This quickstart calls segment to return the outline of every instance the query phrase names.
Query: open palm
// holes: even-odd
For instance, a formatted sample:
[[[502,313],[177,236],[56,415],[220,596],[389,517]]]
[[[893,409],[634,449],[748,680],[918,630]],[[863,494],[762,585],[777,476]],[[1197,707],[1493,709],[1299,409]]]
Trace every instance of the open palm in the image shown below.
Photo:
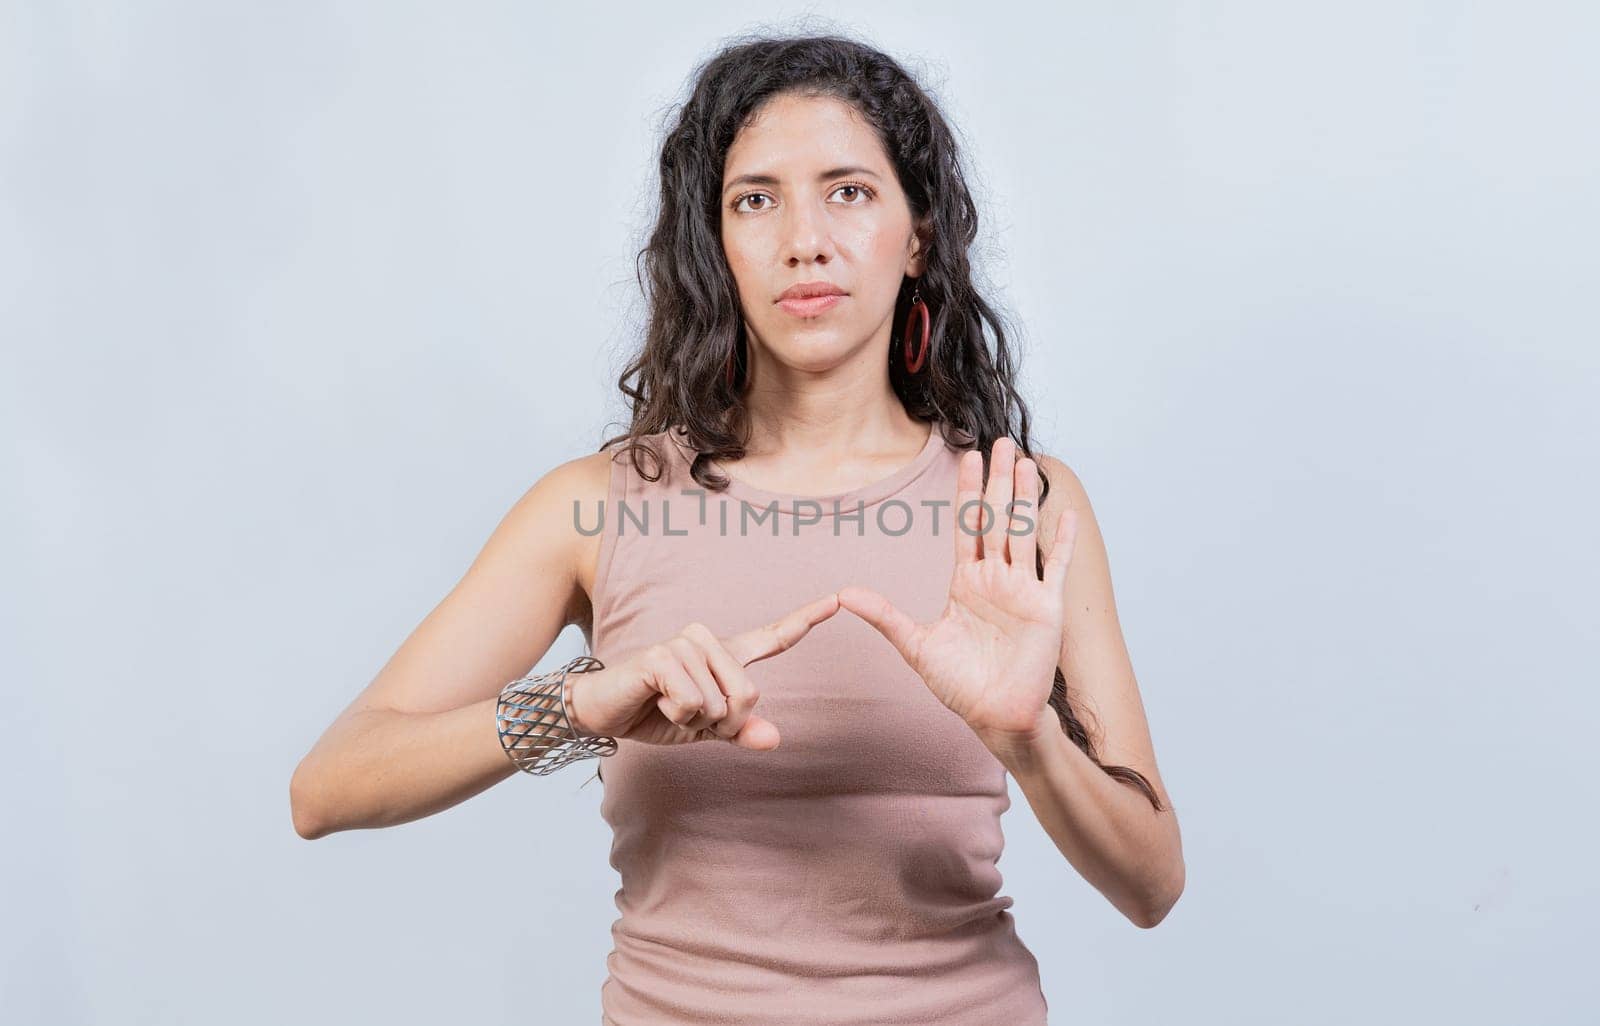
[[[1065,612],[1065,583],[1077,526],[1076,513],[1069,505],[1062,511],[1041,581],[1036,570],[1039,477],[1033,459],[1016,460],[1014,441],[1002,436],[991,450],[989,482],[984,486],[981,453],[974,449],[963,456],[958,475],[955,528],[956,562],[944,611],[936,621],[918,624],[877,591],[852,585],[838,591],[840,604],[876,628],[897,650],[939,699],[985,739],[1027,736],[1056,721],[1047,706],[1061,647]]]

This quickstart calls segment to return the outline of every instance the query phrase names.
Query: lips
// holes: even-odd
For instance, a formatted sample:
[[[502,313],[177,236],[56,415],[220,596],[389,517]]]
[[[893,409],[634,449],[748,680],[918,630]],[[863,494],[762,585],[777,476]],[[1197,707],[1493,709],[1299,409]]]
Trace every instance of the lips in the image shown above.
[[[812,281],[793,285],[784,291],[777,302],[780,308],[793,315],[804,318],[815,317],[836,305],[847,295],[842,288],[826,281]]]
[[[798,284],[791,286],[780,295],[779,302],[790,300],[799,300],[830,296],[845,295],[844,290],[836,285],[823,281],[812,281]]]
[[[831,293],[805,298],[794,298],[781,300],[778,305],[782,309],[791,314],[804,318],[815,317],[843,301],[844,295],[839,293]]]

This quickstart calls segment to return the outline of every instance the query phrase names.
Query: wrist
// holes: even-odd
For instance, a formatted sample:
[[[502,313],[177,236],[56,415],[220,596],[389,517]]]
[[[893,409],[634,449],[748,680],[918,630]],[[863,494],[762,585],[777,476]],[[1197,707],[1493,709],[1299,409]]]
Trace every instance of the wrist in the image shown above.
[[[559,669],[522,678],[504,687],[496,704],[496,723],[502,747],[518,768],[537,775],[545,775],[573,760],[615,754],[616,739],[580,729],[576,711],[567,705],[577,692],[571,685],[576,673],[604,667],[600,661],[590,656],[580,656]]]
[[[1055,744],[1066,738],[1061,723],[1053,709],[1047,704],[1041,710],[1030,727],[1018,730],[976,730],[979,738],[997,759],[1015,776],[1039,764]]]
[[[577,686],[579,679],[588,675],[582,672],[567,672],[563,682],[563,707],[568,723],[576,734],[585,737],[596,736],[594,732],[584,727],[579,708],[578,694],[581,689]]]

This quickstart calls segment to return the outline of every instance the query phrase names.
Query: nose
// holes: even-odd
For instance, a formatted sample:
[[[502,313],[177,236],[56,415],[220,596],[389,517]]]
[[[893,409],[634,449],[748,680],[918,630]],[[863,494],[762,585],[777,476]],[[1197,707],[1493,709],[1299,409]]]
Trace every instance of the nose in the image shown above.
[[[820,204],[795,202],[788,205],[785,229],[785,257],[789,264],[816,262],[826,263],[833,255],[833,246],[826,212]]]

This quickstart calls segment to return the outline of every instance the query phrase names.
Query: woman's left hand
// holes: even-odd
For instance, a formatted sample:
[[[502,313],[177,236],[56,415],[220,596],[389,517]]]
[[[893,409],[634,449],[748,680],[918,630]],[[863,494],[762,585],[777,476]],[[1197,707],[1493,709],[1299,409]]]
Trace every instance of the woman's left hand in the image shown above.
[[[1077,527],[1076,511],[1069,505],[1061,513],[1041,581],[1036,570],[1039,477],[1033,459],[1016,460],[1015,442],[1003,435],[991,449],[989,482],[984,488],[981,453],[972,449],[959,464],[955,525],[956,563],[944,612],[933,622],[919,625],[877,591],[850,585],[837,592],[841,604],[877,629],[897,650],[943,704],[962,717],[991,749],[1036,738],[1044,729],[1059,729],[1059,721],[1047,707],[1061,650],[1065,610],[1065,583]]]

